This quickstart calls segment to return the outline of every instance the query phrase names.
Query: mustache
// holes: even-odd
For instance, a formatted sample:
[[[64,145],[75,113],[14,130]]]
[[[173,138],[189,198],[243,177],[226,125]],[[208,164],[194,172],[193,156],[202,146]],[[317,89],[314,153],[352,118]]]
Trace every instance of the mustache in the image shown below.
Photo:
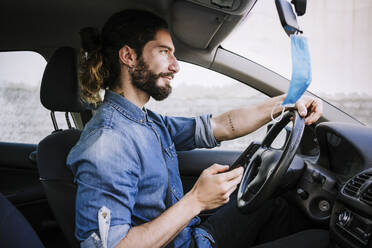
[[[161,77],[171,77],[172,80],[174,77],[174,73],[170,72],[166,73],[161,73],[157,74],[156,79],[160,78]]]

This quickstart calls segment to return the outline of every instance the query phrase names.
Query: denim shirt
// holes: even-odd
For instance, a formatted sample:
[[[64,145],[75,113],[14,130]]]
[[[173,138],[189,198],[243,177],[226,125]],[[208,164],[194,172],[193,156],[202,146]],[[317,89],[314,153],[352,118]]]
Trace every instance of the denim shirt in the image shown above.
[[[108,238],[108,247],[115,246],[121,239],[125,237],[130,228],[153,220],[166,210],[165,200],[168,186],[168,177],[172,204],[176,203],[184,194],[179,172],[176,150],[188,150],[196,148],[210,148],[218,145],[213,135],[210,123],[211,115],[205,115],[194,118],[174,117],[163,116],[146,109],[141,109],[123,97],[111,91],[106,91],[104,101],[100,106],[92,119],[88,122],[81,135],[80,139],[70,152],[67,159],[67,164],[73,172],[75,182],[77,186],[76,205],[76,220],[75,235],[79,241],[85,241],[93,235],[98,236],[101,232],[97,215],[103,206],[110,211]],[[194,217],[185,229],[180,232],[173,241],[174,247],[188,247],[193,235],[198,247],[211,247],[210,241],[214,242],[210,234],[197,226],[200,222],[199,217]]]

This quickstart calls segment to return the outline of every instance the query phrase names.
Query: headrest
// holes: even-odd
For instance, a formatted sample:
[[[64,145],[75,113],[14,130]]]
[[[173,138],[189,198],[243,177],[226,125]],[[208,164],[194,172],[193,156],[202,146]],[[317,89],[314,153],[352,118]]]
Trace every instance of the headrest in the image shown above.
[[[86,109],[85,105],[80,98],[80,87],[78,82],[77,67],[77,55],[75,49],[71,47],[61,47],[55,51],[47,65],[44,72],[41,84],[40,97],[42,105],[46,108],[53,111],[70,112],[81,112]]]

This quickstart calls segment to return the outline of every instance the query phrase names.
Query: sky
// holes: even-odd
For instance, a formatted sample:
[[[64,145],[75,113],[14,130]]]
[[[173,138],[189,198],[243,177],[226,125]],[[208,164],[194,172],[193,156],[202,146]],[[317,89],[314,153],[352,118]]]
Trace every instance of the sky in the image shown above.
[[[372,14],[372,0],[350,0],[346,1],[334,0],[312,0],[308,2],[306,15],[298,18],[300,26],[308,40],[310,49],[313,80],[309,90],[315,93],[332,94],[342,93],[346,94],[353,93],[372,95],[372,89],[369,85],[372,78],[372,50],[370,46],[372,42]],[[227,49],[240,54],[290,79],[291,68],[290,40],[281,27],[275,6],[274,1],[259,1],[243,24],[221,45]],[[0,82],[11,82],[27,84],[37,87],[39,85],[46,62],[44,58],[33,52],[0,53]],[[201,84],[195,79],[195,67],[181,62],[181,72],[176,79],[187,84]],[[229,85],[229,78],[209,73],[208,76],[203,76],[203,84],[207,86],[222,86]],[[196,73],[207,74],[206,70],[200,69]]]
[[[26,84],[37,87],[40,83],[46,65],[46,61],[40,54],[33,52],[4,52],[0,54],[0,82],[10,82],[17,83]]]

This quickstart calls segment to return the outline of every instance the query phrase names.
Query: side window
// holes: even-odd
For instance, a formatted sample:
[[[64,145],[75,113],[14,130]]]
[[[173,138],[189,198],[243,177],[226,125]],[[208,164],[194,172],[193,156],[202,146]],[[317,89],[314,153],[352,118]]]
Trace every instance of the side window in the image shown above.
[[[33,52],[0,52],[0,142],[8,142],[29,143],[36,144],[54,130],[51,120],[49,111],[42,106],[40,102],[40,85],[43,73],[46,65],[46,61],[40,54]],[[58,120],[62,118],[57,116]]]
[[[147,105],[147,108],[164,115],[177,116],[185,116],[190,117],[210,113],[214,116],[221,114],[229,110],[241,107],[248,107],[266,100],[268,97],[262,93],[240,82],[228,77],[210,70],[184,62],[180,62],[181,71],[175,75],[172,85],[173,90],[172,93],[166,100],[158,102],[152,99]],[[267,128],[267,124],[256,131],[246,136],[230,141],[222,142],[220,147],[215,149],[238,150],[243,150],[249,145],[251,141],[261,141],[265,134]]]

